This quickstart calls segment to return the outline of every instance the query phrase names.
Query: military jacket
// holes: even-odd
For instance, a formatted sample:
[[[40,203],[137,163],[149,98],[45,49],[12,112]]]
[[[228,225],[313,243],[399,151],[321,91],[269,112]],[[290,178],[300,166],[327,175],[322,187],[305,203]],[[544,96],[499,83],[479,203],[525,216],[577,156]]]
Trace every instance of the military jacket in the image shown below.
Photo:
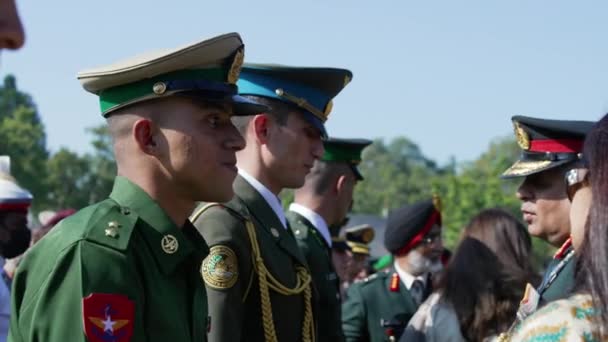
[[[397,289],[391,286],[391,280],[394,269],[374,274],[362,281],[351,285],[347,292],[346,298],[342,306],[343,329],[346,341],[369,341],[374,342],[398,340],[407,324],[416,311],[417,306],[403,283],[398,278]]]
[[[290,210],[286,215],[299,246],[303,253],[309,266],[318,295],[320,309],[316,313],[318,325],[318,342],[329,341],[343,341],[344,337],[342,332],[341,311],[341,302],[339,286],[339,280],[333,265],[331,254],[331,249],[325,240],[311,222],[301,215]]]
[[[109,199],[83,209],[62,221],[27,253],[14,278],[11,303],[12,308],[8,340],[13,342],[38,341],[52,342],[101,341],[206,341],[207,304],[204,284],[197,272],[208,250],[203,239],[189,222],[179,229],[149,195],[125,178],[117,177]]]
[[[192,217],[193,222],[210,247],[210,254],[203,266],[208,297],[211,323],[208,337],[210,341],[266,341],[264,325],[274,324],[277,341],[302,341],[306,304],[312,300],[306,299],[304,293],[285,295],[269,288],[268,292],[260,288],[260,274],[253,257],[255,242],[268,275],[273,277],[286,288],[293,289],[297,284],[299,269],[307,269],[306,261],[290,231],[285,228],[264,198],[243,177],[237,176],[233,185],[235,196],[231,201],[221,206],[213,206],[201,212],[199,207]],[[264,303],[263,293],[268,293],[271,310],[265,314],[273,318],[265,320],[262,310]],[[252,241],[247,226],[248,221],[253,223],[256,241]]]
[[[558,250],[547,269],[540,286],[539,285],[538,291],[541,296],[541,303],[545,303],[567,297],[572,291],[575,285],[575,271],[576,261],[573,248],[572,248],[570,239],[568,239],[564,245]]]

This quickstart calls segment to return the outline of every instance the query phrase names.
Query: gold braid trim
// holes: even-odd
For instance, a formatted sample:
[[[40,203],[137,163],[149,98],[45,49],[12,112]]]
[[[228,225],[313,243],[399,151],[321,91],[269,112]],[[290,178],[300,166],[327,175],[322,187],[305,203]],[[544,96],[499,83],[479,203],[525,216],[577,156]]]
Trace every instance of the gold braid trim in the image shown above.
[[[273,318],[272,305],[270,297],[270,289],[278,293],[286,296],[304,294],[305,308],[302,330],[302,342],[314,342],[315,338],[313,321],[312,302],[311,275],[305,267],[301,266],[297,266],[297,282],[295,288],[289,288],[282,284],[275,278],[271,274],[266,267],[261,256],[254,225],[250,220],[246,220],[246,227],[250,238],[252,251],[252,256],[255,271],[258,275],[260,292],[261,306],[265,339],[266,342],[278,342]]]

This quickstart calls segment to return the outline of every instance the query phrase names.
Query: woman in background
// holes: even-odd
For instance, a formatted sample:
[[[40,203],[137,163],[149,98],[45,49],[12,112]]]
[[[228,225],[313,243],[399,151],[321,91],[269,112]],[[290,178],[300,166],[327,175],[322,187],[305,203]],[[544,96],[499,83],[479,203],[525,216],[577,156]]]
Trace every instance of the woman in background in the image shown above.
[[[400,341],[491,341],[508,328],[514,318],[527,283],[537,284],[540,279],[531,265],[531,239],[525,227],[508,212],[498,209],[487,209],[474,216],[464,230],[459,244],[438,283],[438,289],[420,308],[410,322]]]

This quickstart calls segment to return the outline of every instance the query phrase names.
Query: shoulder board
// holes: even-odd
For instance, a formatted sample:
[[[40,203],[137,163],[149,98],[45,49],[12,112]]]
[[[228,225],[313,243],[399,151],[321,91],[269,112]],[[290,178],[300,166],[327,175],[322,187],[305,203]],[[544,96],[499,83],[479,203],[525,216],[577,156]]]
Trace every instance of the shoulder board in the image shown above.
[[[383,272],[377,272],[379,273],[375,273],[367,277],[362,280],[363,283],[368,283],[376,281],[378,279],[382,279],[386,277],[387,273]]]
[[[138,218],[137,214],[126,207],[122,207],[110,199],[108,199],[92,207],[88,219],[80,223],[86,225],[85,234],[84,239],[90,241],[115,249],[123,251],[127,249],[130,239]]]
[[[194,211],[189,218],[190,222],[194,222],[200,218],[206,211],[212,208],[223,209],[227,211],[234,216],[244,221],[250,220],[250,216],[247,212],[243,212],[234,208],[227,203],[224,204],[220,203],[214,202],[212,203],[201,203]]]

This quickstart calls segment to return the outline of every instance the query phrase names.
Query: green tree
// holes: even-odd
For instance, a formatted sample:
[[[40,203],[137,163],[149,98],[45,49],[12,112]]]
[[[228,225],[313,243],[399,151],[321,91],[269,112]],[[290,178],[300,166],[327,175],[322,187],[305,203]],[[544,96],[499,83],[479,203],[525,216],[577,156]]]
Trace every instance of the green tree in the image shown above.
[[[433,179],[440,175],[449,174],[450,170],[437,167],[436,163],[423,155],[420,149],[415,143],[404,137],[399,137],[386,144],[380,138],[364,150],[362,161],[359,167],[366,180],[356,186],[354,212],[382,215],[402,205],[420,200],[431,195]]]
[[[48,193],[48,203],[52,204],[54,208],[80,208],[88,204],[89,192],[85,189],[90,177],[89,164],[87,160],[64,148],[62,148],[49,159],[47,163],[48,174],[47,185],[50,190]]]
[[[22,92],[17,89],[15,77],[9,75],[4,79],[4,83],[0,90],[0,155],[9,155],[11,159],[11,171],[20,184],[32,192],[35,198],[34,204],[35,208],[45,204],[46,192],[46,161],[48,154],[46,147],[46,137],[44,127],[40,120],[34,104],[29,95]]]
[[[47,167],[49,172],[48,183],[49,190],[48,201],[54,208],[61,208],[70,207],[79,209],[107,198],[111,191],[116,172],[116,168],[112,148],[112,143],[106,125],[102,125],[87,130],[93,137],[92,142],[93,152],[80,156],[66,149],[60,150],[49,159]]]

